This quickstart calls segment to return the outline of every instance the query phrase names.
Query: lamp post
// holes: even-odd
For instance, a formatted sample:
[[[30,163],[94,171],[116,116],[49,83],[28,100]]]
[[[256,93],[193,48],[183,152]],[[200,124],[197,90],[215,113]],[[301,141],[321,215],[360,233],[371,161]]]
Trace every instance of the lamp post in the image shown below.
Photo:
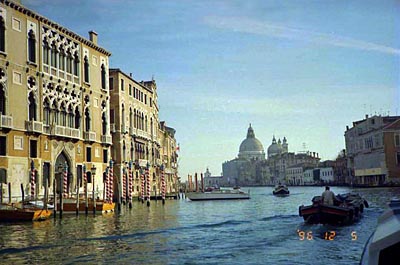
[[[92,191],[93,207],[93,214],[96,214],[96,206],[95,189],[95,180],[96,168],[94,164],[93,164],[91,168],[92,184]]]

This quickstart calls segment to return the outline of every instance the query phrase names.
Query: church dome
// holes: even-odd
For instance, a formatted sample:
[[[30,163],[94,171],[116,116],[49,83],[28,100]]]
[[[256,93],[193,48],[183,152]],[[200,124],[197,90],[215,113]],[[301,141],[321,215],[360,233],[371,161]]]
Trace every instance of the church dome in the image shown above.
[[[255,134],[253,129],[250,124],[248,130],[246,139],[242,141],[242,142],[239,149],[239,158],[244,158],[249,159],[253,158],[260,159],[265,159],[265,155],[263,146],[261,142],[255,137]]]
[[[267,151],[268,153],[268,157],[270,157],[274,155],[278,154],[282,152],[282,148],[279,143],[276,142],[275,136],[273,136],[272,144],[268,147]]]

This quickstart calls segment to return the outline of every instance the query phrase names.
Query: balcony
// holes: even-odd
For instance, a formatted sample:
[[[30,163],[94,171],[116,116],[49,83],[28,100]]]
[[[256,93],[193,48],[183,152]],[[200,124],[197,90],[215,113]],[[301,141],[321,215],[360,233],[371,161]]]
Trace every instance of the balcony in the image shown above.
[[[112,143],[112,139],[111,135],[102,135],[101,138],[101,142],[104,144],[111,145]]]
[[[55,124],[54,135],[57,136],[63,136],[61,137],[67,136],[65,132],[65,128],[66,129],[64,126],[56,125]]]
[[[8,116],[0,114],[1,119],[0,120],[0,128],[11,129],[12,129],[13,125],[13,118],[10,116]]]
[[[36,121],[32,120],[33,121],[27,121],[25,122],[25,126],[27,131],[33,133],[42,133],[43,131],[43,123],[41,122]]]
[[[90,132],[84,132],[84,140],[87,141],[92,142],[96,141],[96,133],[94,132],[88,131]]]

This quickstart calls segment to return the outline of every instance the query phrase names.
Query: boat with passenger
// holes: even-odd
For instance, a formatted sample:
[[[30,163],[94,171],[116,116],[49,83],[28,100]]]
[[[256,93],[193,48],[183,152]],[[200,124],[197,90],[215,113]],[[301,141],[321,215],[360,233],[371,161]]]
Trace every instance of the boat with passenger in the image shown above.
[[[231,200],[246,199],[250,199],[250,194],[249,192],[247,193],[239,189],[211,189],[207,188],[205,192],[190,192],[186,194],[187,198],[188,198],[192,201],[213,200]]]
[[[280,184],[276,186],[273,191],[273,195],[278,196],[287,196],[291,193],[290,192],[287,186],[285,185]]]
[[[396,260],[400,260],[400,199],[396,198],[389,203],[389,209],[384,212],[378,219],[378,223],[376,229],[371,235],[364,248],[360,264],[370,265],[385,264],[394,264]]]
[[[312,205],[305,206],[303,205],[299,206],[299,216],[303,217],[304,221],[309,224],[349,224],[359,219],[365,207],[369,207],[368,202],[358,194],[354,193],[348,193],[344,194],[340,194],[336,196],[333,205],[323,204],[321,196],[317,196],[313,197],[312,201]]]

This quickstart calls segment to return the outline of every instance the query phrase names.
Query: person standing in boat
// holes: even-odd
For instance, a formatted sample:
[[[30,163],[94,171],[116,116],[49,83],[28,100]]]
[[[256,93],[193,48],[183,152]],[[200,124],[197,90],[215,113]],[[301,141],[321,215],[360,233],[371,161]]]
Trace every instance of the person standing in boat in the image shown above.
[[[335,197],[334,193],[331,191],[329,186],[327,186],[326,185],[325,190],[322,194],[322,203],[328,205],[334,205]]]

